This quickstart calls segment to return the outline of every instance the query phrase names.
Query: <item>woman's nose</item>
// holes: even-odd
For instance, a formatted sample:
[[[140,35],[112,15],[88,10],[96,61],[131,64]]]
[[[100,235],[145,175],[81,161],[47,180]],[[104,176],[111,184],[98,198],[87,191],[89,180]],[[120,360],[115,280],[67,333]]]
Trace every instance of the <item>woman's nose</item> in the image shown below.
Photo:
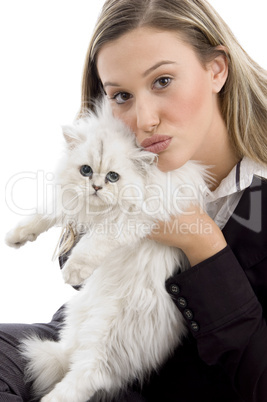
[[[150,102],[150,103],[146,100],[142,100],[137,103],[136,104],[136,122],[137,130],[140,131],[150,133],[154,131],[158,126],[160,122],[159,115],[156,105]]]

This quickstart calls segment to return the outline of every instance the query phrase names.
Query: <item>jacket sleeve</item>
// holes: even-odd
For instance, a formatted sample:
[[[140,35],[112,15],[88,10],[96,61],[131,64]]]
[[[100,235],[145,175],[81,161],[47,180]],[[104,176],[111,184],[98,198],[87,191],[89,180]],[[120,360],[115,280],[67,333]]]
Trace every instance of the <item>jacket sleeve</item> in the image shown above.
[[[202,360],[209,365],[221,365],[230,377],[234,387],[246,402],[266,402],[267,398],[267,326],[263,316],[262,308],[248,280],[246,275],[229,246],[225,249],[203,262],[182,273],[176,275],[168,280],[166,284],[168,291],[179,309],[185,317],[189,327],[197,342],[199,354]],[[265,262],[267,271],[267,260]]]

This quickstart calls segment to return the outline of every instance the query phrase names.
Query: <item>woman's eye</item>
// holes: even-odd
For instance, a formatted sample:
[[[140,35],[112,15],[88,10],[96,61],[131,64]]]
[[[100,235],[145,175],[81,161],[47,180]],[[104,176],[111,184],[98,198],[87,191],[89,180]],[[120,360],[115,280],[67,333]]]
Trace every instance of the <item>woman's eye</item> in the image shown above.
[[[106,180],[112,183],[116,182],[118,181],[120,177],[118,173],[114,172],[110,171],[112,172],[108,172],[106,176]]]
[[[87,177],[92,177],[93,173],[93,171],[91,167],[87,165],[82,165],[80,169],[80,173],[84,176]]]
[[[156,87],[156,89],[161,89],[166,87],[170,84],[172,79],[169,77],[162,77],[158,79],[154,82],[154,87]]]
[[[113,100],[114,98],[117,104],[122,104],[129,100],[132,96],[132,95],[126,92],[120,92],[116,94],[112,97]]]

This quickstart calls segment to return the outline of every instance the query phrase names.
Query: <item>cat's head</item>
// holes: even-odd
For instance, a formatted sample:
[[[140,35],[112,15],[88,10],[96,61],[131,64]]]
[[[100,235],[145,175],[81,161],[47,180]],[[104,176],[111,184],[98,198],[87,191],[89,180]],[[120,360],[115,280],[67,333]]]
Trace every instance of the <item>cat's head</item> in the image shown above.
[[[134,213],[140,209],[144,198],[145,187],[149,173],[155,160],[156,155],[146,151],[136,144],[135,135],[120,121],[112,116],[111,108],[103,101],[97,108],[95,113],[90,112],[70,126],[63,126],[63,132],[66,143],[66,153],[58,172],[58,182],[62,188],[62,205],[65,212],[70,215],[78,212],[86,221],[86,215],[90,220],[92,213],[102,213],[107,214],[111,211]]]

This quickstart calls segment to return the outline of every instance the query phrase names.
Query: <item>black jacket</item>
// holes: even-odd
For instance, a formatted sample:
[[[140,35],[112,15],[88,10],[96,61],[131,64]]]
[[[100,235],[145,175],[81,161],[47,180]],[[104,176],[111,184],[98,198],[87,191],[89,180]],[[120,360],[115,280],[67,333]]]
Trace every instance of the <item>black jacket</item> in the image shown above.
[[[267,229],[267,182],[263,179],[254,176],[252,184],[244,193],[235,211],[223,230],[228,246],[216,255],[180,274],[175,275],[167,281],[166,287],[178,308],[186,316],[190,333],[182,346],[178,348],[175,354],[164,366],[158,375],[154,375],[142,393],[149,401],[156,400],[186,402],[232,402],[236,401],[259,402],[267,402]]]
[[[188,323],[189,332],[183,343],[157,373],[153,373],[142,387],[136,384],[127,392],[116,398],[116,402],[158,401],[169,402],[267,402],[267,224],[267,181],[255,176],[252,185],[245,190],[237,207],[223,230],[224,235],[228,244],[226,248],[212,257],[182,273],[177,274],[166,282],[166,288],[178,308],[185,316]]]

